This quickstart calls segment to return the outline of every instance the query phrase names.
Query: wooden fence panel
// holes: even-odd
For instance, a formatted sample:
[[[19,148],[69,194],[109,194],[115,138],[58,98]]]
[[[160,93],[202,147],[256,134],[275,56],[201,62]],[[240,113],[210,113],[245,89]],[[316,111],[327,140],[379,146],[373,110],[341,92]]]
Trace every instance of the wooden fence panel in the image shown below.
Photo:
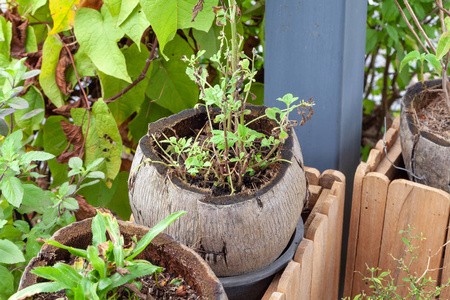
[[[379,252],[380,249],[387,193],[387,189],[390,181],[386,176],[377,173],[371,172],[364,177],[361,198],[361,205],[359,231],[357,243],[357,249],[353,277],[353,295],[357,294],[361,291],[366,289],[367,283],[362,280],[361,273],[367,276],[371,274],[366,269],[366,265],[371,266],[375,266],[378,264]]]
[[[301,264],[300,292],[301,290],[298,300],[310,300],[311,286],[312,265],[313,249],[313,241],[308,239],[304,238],[299,245],[293,260]]]
[[[311,299],[327,299],[324,296],[325,292],[323,287],[324,279],[327,276],[325,271],[327,267],[326,263],[328,226],[328,216],[318,213],[314,217],[309,228],[305,234],[305,237],[313,241],[313,254],[312,265],[311,288]]]
[[[407,229],[409,225],[414,228],[412,235],[419,235],[422,233],[426,239],[421,242],[414,240],[412,245],[421,247],[413,251],[418,255],[416,260],[411,267],[411,272],[421,275],[426,269],[427,265],[429,269],[435,269],[436,271],[427,273],[435,280],[437,280],[441,263],[442,255],[433,256],[428,263],[430,253],[434,253],[439,250],[446,240],[450,205],[450,200],[447,193],[443,191],[406,180],[403,179],[393,180],[389,187],[381,245],[379,267],[382,271],[390,270],[392,278],[398,283],[401,283],[406,274],[397,269],[398,263],[394,261],[390,254],[397,258],[404,258],[405,262],[409,262],[410,256],[404,253],[408,246],[401,241],[401,236],[405,237],[405,235],[400,235],[399,231]],[[400,295],[405,294],[406,287],[399,287],[398,292]]]
[[[338,299],[339,275],[343,220],[343,215],[345,196],[345,177],[339,171],[327,170],[321,174],[315,169],[307,168],[308,175],[316,185],[310,185],[309,189],[311,196],[310,200],[302,215],[305,221],[305,233],[292,262],[288,265],[281,275],[277,274],[265,294],[262,300],[281,299],[305,300],[322,299]]]

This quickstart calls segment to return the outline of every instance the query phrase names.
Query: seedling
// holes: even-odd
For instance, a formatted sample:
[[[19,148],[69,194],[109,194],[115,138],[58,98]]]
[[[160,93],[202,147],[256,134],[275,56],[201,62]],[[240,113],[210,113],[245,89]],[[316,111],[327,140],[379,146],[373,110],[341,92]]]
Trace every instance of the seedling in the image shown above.
[[[186,212],[181,211],[171,215],[156,225],[139,241],[133,240],[132,246],[126,246],[123,237],[120,233],[117,220],[109,214],[97,211],[97,215],[92,219],[92,244],[85,249],[80,249],[60,244],[59,242],[51,240],[45,242],[49,244],[66,250],[77,257],[73,265],[58,262],[54,266],[38,267],[30,272],[50,281],[35,284],[22,290],[11,296],[10,300],[17,300],[26,298],[39,293],[50,293],[65,290],[68,299],[107,299],[109,294],[114,292],[119,286],[132,283],[137,289],[139,285],[135,280],[136,278],[161,272],[163,268],[156,266],[145,260],[139,260],[134,258],[148,246],[153,239],[175,220]],[[109,241],[106,234],[108,233]]]

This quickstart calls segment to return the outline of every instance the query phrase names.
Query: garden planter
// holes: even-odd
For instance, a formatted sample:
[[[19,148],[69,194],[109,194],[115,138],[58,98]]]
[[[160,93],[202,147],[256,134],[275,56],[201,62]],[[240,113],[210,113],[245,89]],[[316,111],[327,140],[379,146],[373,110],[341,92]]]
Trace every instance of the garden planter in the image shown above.
[[[411,274],[422,274],[426,268],[434,271],[427,273],[427,278],[439,279],[443,285],[450,277],[449,260],[449,247],[441,248],[448,239],[448,226],[450,219],[450,194],[439,189],[405,179],[408,175],[403,171],[395,168],[392,163],[398,167],[402,167],[402,149],[399,136],[400,126],[399,116],[386,133],[384,143],[381,139],[370,153],[367,162],[361,162],[356,171],[354,179],[352,207],[348,241],[344,295],[352,298],[363,291],[367,291],[370,284],[362,280],[361,273],[366,276],[371,276],[366,267],[376,267],[380,269],[379,273],[390,270],[394,285],[399,285],[397,291],[401,296],[406,296],[405,273],[398,269],[398,265],[391,256],[409,261],[409,255],[404,251],[408,248],[401,238],[407,236],[399,234],[400,230],[405,230],[410,226],[414,228],[411,235],[423,235],[426,239],[419,243],[414,242],[413,246],[421,246],[413,251],[417,255],[417,259],[411,266]],[[450,291],[443,289],[440,299],[450,299]],[[387,150],[387,156],[384,150],[384,144]]]
[[[154,264],[163,267],[169,272],[173,272],[183,277],[187,283],[198,293],[208,299],[217,299],[226,300],[227,297],[220,282],[206,263],[202,260],[200,256],[190,249],[165,234],[160,234],[155,237],[147,248],[137,256],[137,259],[144,259],[150,261]],[[49,266],[54,265],[57,261],[69,262],[71,256],[69,252],[63,249],[48,244],[44,244],[37,257],[32,259],[26,268],[20,282],[19,290],[34,284],[43,279],[29,272],[34,268],[42,266]],[[74,223],[59,230],[50,238],[66,245],[78,248],[85,249],[92,243],[91,219],[87,219],[80,222]],[[147,233],[149,229],[145,227],[121,221],[118,221],[121,234],[124,236],[125,244],[129,243],[134,235],[139,240]]]
[[[296,230],[283,254],[268,266],[262,269],[247,274],[228,277],[221,277],[219,278],[223,285],[229,300],[238,300],[242,299],[251,300],[257,300],[261,299],[270,284],[276,273],[284,268],[293,258],[298,246],[304,235],[304,226],[302,220],[298,222]]]
[[[417,124],[417,118],[415,112],[415,108],[427,106],[426,97],[417,96],[424,90],[421,81],[409,88],[402,100],[401,121],[400,132],[403,158],[407,169],[421,179],[409,175],[411,180],[418,182],[450,192],[450,142],[443,139],[427,131],[421,130],[420,124]],[[441,79],[425,81],[426,87],[434,87],[441,84]]]
[[[169,137],[174,135],[174,130],[179,137],[190,135],[193,130],[202,128],[207,119],[206,110],[202,108],[187,110],[149,125],[149,133],[141,139],[133,161],[129,182],[130,203],[136,223],[152,227],[163,216],[175,211],[181,210],[188,211],[182,220],[176,220],[166,232],[182,243],[196,250],[210,265],[217,276],[233,276],[251,272],[264,268],[280,256],[291,238],[299,221],[306,196],[306,181],[300,145],[292,129],[283,149],[282,158],[292,163],[285,162],[281,163],[278,175],[262,188],[251,194],[238,194],[214,197],[209,190],[203,190],[193,187],[171,175],[170,170],[160,163],[145,163],[147,159],[159,162],[158,148],[151,137],[153,133],[158,138],[162,132]],[[261,119],[250,126],[254,130],[269,133],[274,125],[269,119]],[[252,119],[264,113],[265,107],[248,106],[252,113],[248,117]]]

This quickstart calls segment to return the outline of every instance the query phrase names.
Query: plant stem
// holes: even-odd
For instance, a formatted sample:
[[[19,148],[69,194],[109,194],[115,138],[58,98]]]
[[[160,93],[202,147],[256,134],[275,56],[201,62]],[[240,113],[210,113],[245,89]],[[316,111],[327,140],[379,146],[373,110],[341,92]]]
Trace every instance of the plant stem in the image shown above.
[[[433,50],[434,54],[436,53],[436,50],[431,42],[429,38],[425,32],[420,24],[420,23],[417,18],[408,1],[409,0],[404,0],[405,5],[407,8],[412,17],[415,24],[427,42],[430,48]],[[398,0],[394,0],[396,1]]]
[[[126,87],[120,92],[114,96],[111,97],[103,101],[106,103],[108,103],[112,102],[121,97],[135,86],[146,77],[146,74],[150,65],[150,64],[153,60],[155,56],[156,49],[158,45],[158,41],[156,35],[151,49],[151,51],[149,57],[146,61],[146,64],[143,70],[137,79],[134,80],[130,85]]]
[[[404,13],[402,9],[397,0],[394,0],[394,1],[398,8],[404,20],[408,26],[410,30],[413,34],[418,42],[427,54],[429,54],[430,53],[421,40],[410,23],[409,23],[408,19]],[[435,52],[434,47],[432,47],[432,48],[435,54]]]

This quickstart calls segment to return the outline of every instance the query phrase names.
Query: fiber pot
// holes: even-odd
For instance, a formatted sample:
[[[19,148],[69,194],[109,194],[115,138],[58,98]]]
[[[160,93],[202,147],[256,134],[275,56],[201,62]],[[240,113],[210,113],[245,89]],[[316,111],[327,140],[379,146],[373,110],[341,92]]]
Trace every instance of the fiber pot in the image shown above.
[[[212,196],[211,191],[196,188],[171,175],[170,169],[159,163],[146,163],[147,159],[153,162],[160,160],[157,153],[158,147],[152,137],[152,133],[157,139],[163,133],[168,137],[173,136],[175,131],[178,137],[188,136],[193,130],[202,128],[207,120],[206,110],[203,108],[187,110],[149,125],[148,134],[141,139],[134,158],[129,179],[129,192],[131,208],[137,223],[152,227],[161,217],[180,210],[188,211],[184,218],[175,221],[165,232],[182,243],[196,250],[209,264],[217,276],[233,276],[251,272],[264,268],[280,256],[291,238],[299,220],[307,193],[305,174],[300,146],[293,130],[289,130],[289,137],[283,146],[281,153],[283,159],[290,162],[282,162],[278,174],[267,184],[252,194],[236,194],[218,197]],[[252,123],[252,129],[269,134],[276,124],[266,117]],[[266,107],[256,106],[247,106],[252,111],[248,118],[253,119],[264,113]]]
[[[427,131],[421,130],[415,118],[415,110],[420,107],[425,107],[429,98],[424,96],[424,90],[421,81],[408,89],[402,100],[400,130],[402,153],[406,168],[417,177],[409,176],[410,180],[438,188],[450,193],[450,142],[447,141]],[[440,88],[441,79],[425,81],[426,87],[431,88],[431,87]]]
[[[174,272],[182,276],[189,285],[197,292],[208,299],[226,300],[227,297],[220,282],[207,264],[203,261],[199,255],[187,247],[181,244],[166,234],[162,233],[155,237],[148,247],[135,258],[140,259],[144,259],[149,261],[156,265],[163,267],[170,272]],[[70,261],[70,254],[68,251],[45,243],[38,255],[30,261],[23,274],[19,286],[19,290],[32,285],[42,280],[37,276],[29,272],[34,268],[42,266],[51,266],[60,261]],[[82,221],[71,224],[59,230],[53,235],[51,239],[65,245],[83,249],[86,249],[88,245],[92,244],[92,236],[91,227],[92,219],[87,219]],[[118,221],[120,231],[124,238],[126,244],[130,242],[134,235],[139,241],[149,230],[149,228],[121,221]]]
[[[282,255],[269,265],[264,268],[251,273],[229,277],[220,277],[219,279],[222,283],[229,300],[239,300],[243,299],[248,300],[260,300],[263,296],[273,279],[276,273],[285,268],[294,256],[304,234],[304,224],[302,219],[299,220],[296,230],[289,243]]]

